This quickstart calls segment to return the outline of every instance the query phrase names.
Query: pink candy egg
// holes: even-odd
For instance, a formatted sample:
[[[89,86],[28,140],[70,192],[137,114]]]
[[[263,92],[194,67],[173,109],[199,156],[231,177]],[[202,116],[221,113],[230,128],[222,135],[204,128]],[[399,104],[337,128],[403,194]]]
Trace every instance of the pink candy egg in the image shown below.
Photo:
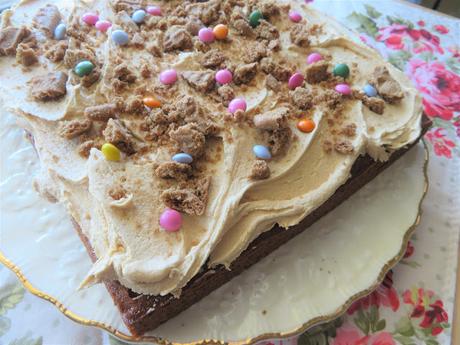
[[[99,16],[95,13],[84,13],[82,17],[82,21],[89,25],[95,25],[98,20],[99,20]]]
[[[293,90],[298,87],[302,85],[304,81],[304,76],[300,73],[296,72],[298,73],[294,73],[290,78],[288,82],[288,85],[289,89]]]
[[[302,19],[302,17],[300,13],[296,11],[293,11],[289,12],[289,19],[293,22],[297,23],[301,21]]]
[[[234,98],[229,104],[228,108],[229,112],[233,114],[238,110],[246,111],[247,105],[245,100],[241,98]]]
[[[312,64],[317,62],[323,60],[323,56],[318,53],[311,53],[307,58],[307,62],[308,64]]]
[[[346,95],[350,95],[352,91],[349,85],[344,83],[340,84],[337,84],[335,88],[336,91],[341,94]]]
[[[181,228],[182,224],[182,216],[178,211],[171,209],[167,208],[169,209],[164,210],[160,217],[159,222],[160,226],[166,231],[169,232],[173,232],[177,231]]]
[[[106,32],[112,25],[111,22],[110,22],[106,20],[98,20],[95,24],[96,29],[97,29],[102,32]]]
[[[151,15],[156,16],[161,16],[162,14],[161,8],[157,6],[147,6],[145,11]]]
[[[229,70],[225,69],[222,69],[217,72],[215,76],[216,81],[221,84],[227,84],[231,82],[232,80],[232,74]]]
[[[173,69],[168,69],[170,70],[166,70],[160,73],[160,82],[166,85],[170,85],[175,83],[177,81],[178,75],[177,77],[177,72]]]
[[[210,28],[201,28],[198,33],[198,36],[201,41],[205,43],[212,43],[215,39],[215,37],[212,29]]]

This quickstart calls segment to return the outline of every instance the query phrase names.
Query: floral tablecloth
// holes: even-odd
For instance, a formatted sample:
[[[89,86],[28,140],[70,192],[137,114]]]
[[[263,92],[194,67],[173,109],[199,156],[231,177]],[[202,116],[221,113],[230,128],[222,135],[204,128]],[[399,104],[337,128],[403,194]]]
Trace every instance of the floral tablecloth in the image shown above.
[[[387,0],[383,1],[307,0],[310,5],[324,10],[347,26],[358,31],[363,42],[376,49],[388,60],[406,73],[423,95],[423,103],[426,114],[432,118],[434,126],[425,136],[430,152],[429,170],[430,188],[423,206],[422,220],[410,242],[404,259],[387,275],[384,281],[375,292],[353,304],[345,315],[330,323],[315,327],[299,337],[265,342],[265,345],[354,345],[426,344],[431,345],[451,343],[457,262],[460,226],[460,20],[422,9],[401,1]],[[102,344],[119,345],[124,343],[97,329],[79,325],[66,318],[52,305],[27,293],[12,272],[0,267],[0,344],[20,345],[51,344]]]

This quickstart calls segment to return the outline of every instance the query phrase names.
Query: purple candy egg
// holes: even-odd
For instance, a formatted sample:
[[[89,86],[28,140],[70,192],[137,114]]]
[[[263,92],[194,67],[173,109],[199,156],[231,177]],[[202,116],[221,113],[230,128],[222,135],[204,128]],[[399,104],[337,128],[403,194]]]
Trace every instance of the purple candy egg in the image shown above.
[[[349,85],[344,83],[341,83],[336,85],[335,90],[339,93],[345,95],[350,95],[352,91]]]
[[[323,60],[323,56],[318,53],[311,53],[307,58],[307,62],[308,64],[312,64],[317,62]]]
[[[304,76],[300,73],[296,72],[298,73],[294,73],[289,79],[288,84],[289,89],[293,90],[298,87],[302,85],[304,81]]]
[[[297,23],[301,21],[302,19],[302,17],[300,13],[296,11],[293,11],[289,12],[289,19],[293,22]]]
[[[215,76],[216,81],[221,84],[227,84],[231,82],[232,80],[232,74],[229,70],[225,69],[224,69],[217,71],[217,72]]]
[[[177,77],[177,72],[173,69],[169,69],[160,73],[160,82],[166,85],[170,85],[175,83],[177,81],[178,75]]]
[[[198,36],[201,41],[205,43],[211,43],[214,41],[215,37],[215,36],[212,29],[210,28],[201,28],[198,33]]]
[[[112,25],[111,22],[110,22],[106,20],[98,20],[95,24],[96,29],[97,29],[102,32],[106,32]]]
[[[171,209],[167,208],[169,209],[164,210],[160,217],[159,222],[160,226],[165,230],[168,232],[173,232],[177,231],[181,228],[182,224],[182,216],[178,211]]]
[[[233,114],[238,110],[246,111],[247,105],[245,100],[241,98],[234,98],[229,104],[228,108],[229,112]]]
[[[83,13],[82,20],[83,22],[89,25],[95,25],[98,20],[99,20],[99,16],[95,13],[85,13],[84,15]]]
[[[151,15],[156,16],[161,16],[162,14],[161,8],[157,6],[153,6],[147,6],[145,11]]]

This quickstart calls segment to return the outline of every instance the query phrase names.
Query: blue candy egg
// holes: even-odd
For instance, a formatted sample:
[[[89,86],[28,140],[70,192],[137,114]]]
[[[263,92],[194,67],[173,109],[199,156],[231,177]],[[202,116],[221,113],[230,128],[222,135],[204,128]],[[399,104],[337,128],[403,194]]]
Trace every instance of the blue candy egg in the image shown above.
[[[65,39],[66,31],[66,25],[62,23],[58,25],[57,25],[54,31],[54,38],[57,40],[61,40]]]
[[[377,91],[372,85],[368,84],[366,84],[363,89],[363,90],[368,97],[373,97],[377,96]]]
[[[128,43],[129,41],[129,37],[127,33],[125,31],[121,30],[114,30],[111,35],[111,37],[114,43],[118,45],[124,45]]]
[[[253,151],[256,157],[260,159],[267,160],[271,159],[272,157],[270,152],[268,148],[262,145],[254,145],[253,147]]]
[[[135,23],[140,24],[144,21],[146,14],[147,13],[143,10],[136,10],[132,15],[132,19]]]
[[[193,157],[190,155],[186,153],[177,153],[179,154],[175,154],[172,158],[173,161],[180,163],[189,164],[193,162]]]

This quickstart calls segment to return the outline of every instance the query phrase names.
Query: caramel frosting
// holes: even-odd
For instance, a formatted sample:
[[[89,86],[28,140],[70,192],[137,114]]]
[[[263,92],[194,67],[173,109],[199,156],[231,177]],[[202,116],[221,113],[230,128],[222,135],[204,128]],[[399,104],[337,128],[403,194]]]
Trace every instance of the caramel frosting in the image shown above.
[[[384,61],[376,52],[365,46],[332,19],[304,5],[286,1],[277,2],[280,13],[269,13],[266,19],[279,33],[279,37],[263,38],[275,31],[243,36],[232,23],[240,17],[247,18],[254,7],[263,7],[268,1],[210,1],[202,3],[175,1],[159,1],[164,16],[156,18],[146,17],[145,23],[138,25],[130,20],[131,8],[146,7],[141,1],[55,1],[68,30],[66,55],[62,61],[53,62],[44,54],[47,49],[55,49],[58,43],[33,26],[33,15],[51,0],[24,0],[3,15],[2,28],[27,26],[37,40],[38,64],[26,67],[17,63],[14,56],[0,56],[1,93],[2,107],[15,113],[23,127],[32,134],[42,168],[35,187],[45,196],[63,203],[88,238],[98,258],[82,285],[86,286],[113,278],[137,293],[163,295],[170,293],[180,295],[181,288],[205,266],[230,265],[254,239],[277,224],[288,230],[324,202],[350,177],[351,168],[359,155],[368,154],[377,160],[386,160],[392,152],[414,141],[419,135],[422,110],[420,97],[403,73]],[[177,181],[161,179],[155,172],[160,164],[171,161],[172,154],[177,153],[166,130],[152,138],[147,136],[143,125],[154,110],[141,108],[135,111],[119,106],[130,102],[130,97],[154,95],[160,99],[163,107],[172,107],[183,97],[190,97],[198,109],[197,114],[219,129],[206,136],[206,147],[200,159],[194,157],[194,178],[210,178],[206,207],[202,215],[182,213],[183,225],[178,232],[167,232],[159,226],[159,218],[165,207],[162,194],[166,188],[177,188]],[[267,49],[267,56],[293,72],[306,73],[308,53],[318,52],[329,66],[329,79],[315,84],[304,83],[304,88],[316,97],[311,106],[302,110],[292,102],[293,92],[288,89],[286,80],[278,81],[279,90],[273,91],[266,83],[269,73],[261,72],[261,61],[255,61],[255,76],[242,75],[243,82],[235,80],[237,68],[247,63],[245,57],[258,42],[280,46]],[[286,108],[284,135],[291,136],[289,147],[267,162],[270,172],[269,178],[254,179],[249,176],[255,159],[252,147],[257,144],[266,145],[268,129],[254,126],[253,117]],[[234,72],[234,83],[230,84],[235,96],[246,99],[247,107],[241,119],[229,113],[214,84],[197,86],[187,80],[190,73],[199,71],[214,74],[217,68],[202,66],[208,49],[219,50],[225,57],[224,65]],[[230,29],[228,39],[204,44],[192,33],[192,46],[168,50],[168,30],[187,27],[187,20],[194,15],[212,27],[225,18]],[[395,102],[385,102],[383,113],[377,114],[364,105],[362,89],[372,78],[376,68],[384,66],[395,83],[399,84],[403,97]],[[68,75],[65,96],[52,101],[41,101],[31,97],[32,78],[57,70]],[[129,130],[131,142],[119,162],[107,161],[100,149],[107,127],[121,124]],[[85,109],[96,105],[117,103],[117,110],[112,119],[92,122],[90,130],[83,129],[84,134],[63,131],[63,127],[71,121],[85,119]],[[72,70],[70,52],[89,50],[100,77],[86,86]],[[351,69],[346,81],[354,91],[351,96],[334,97],[334,85],[344,81],[330,74],[332,66],[345,62]],[[113,24],[106,34],[81,22],[81,16],[87,12],[95,12]],[[175,69],[180,79],[171,87],[158,82],[160,71]],[[308,44],[294,44],[291,32],[295,25],[308,28]],[[117,46],[110,37],[115,29],[123,29],[131,38],[127,46]],[[300,116],[312,119],[316,125],[312,133],[304,133],[295,128]],[[287,18],[289,9],[299,10],[304,20],[295,24]],[[217,18],[203,18],[202,13],[210,6],[217,7]],[[92,142],[85,157],[77,149],[88,140]],[[186,179],[179,184],[183,189],[194,182]],[[334,104],[319,101],[331,96]],[[84,39],[78,38],[80,28]]]

